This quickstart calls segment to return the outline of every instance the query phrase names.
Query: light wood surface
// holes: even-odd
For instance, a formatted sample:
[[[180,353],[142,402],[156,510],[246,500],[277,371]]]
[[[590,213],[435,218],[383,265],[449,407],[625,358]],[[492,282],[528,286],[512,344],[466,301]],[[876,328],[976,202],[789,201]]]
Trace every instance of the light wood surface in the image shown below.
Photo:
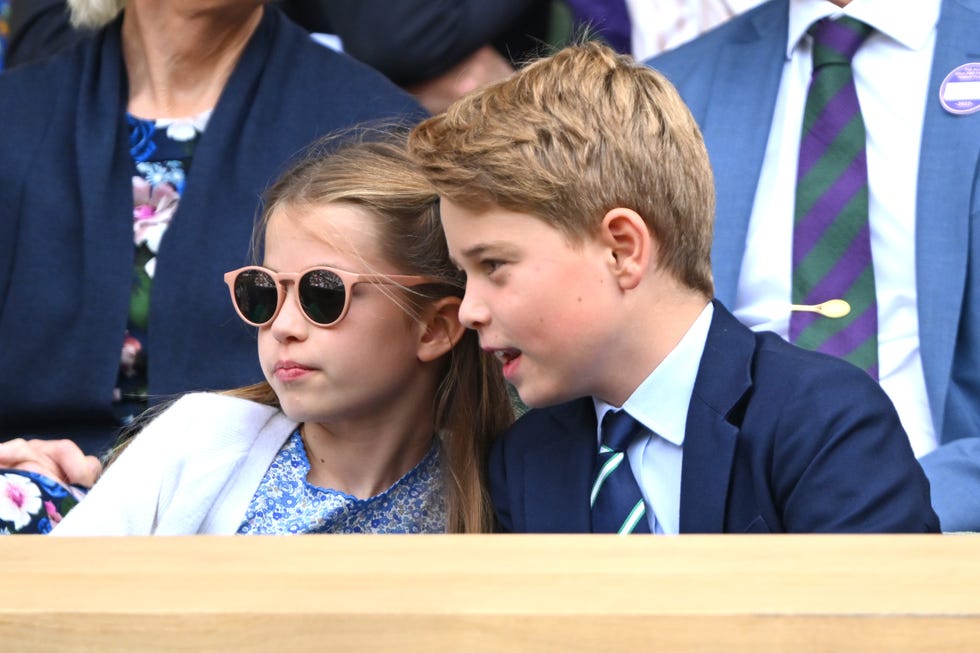
[[[110,538],[0,537],[0,651],[259,651],[534,652],[675,651],[721,652],[812,651],[979,651],[980,639],[980,538],[973,536],[699,536],[659,537],[501,535],[493,536],[357,536]]]

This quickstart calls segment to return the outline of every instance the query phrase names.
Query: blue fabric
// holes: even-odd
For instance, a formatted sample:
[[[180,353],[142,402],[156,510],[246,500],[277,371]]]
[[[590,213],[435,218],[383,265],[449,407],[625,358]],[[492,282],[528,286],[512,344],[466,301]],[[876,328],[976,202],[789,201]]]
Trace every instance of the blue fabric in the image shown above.
[[[0,152],[0,368],[8,371],[0,393],[0,438],[21,435],[69,436],[90,452],[101,451],[112,438],[117,422],[111,406],[130,297],[133,261],[131,160],[126,108],[128,89],[120,51],[120,24],[118,20],[98,33],[52,59],[0,74],[0,121],[6,133]],[[179,211],[162,244],[153,289],[148,346],[155,356],[147,390],[154,399],[193,389],[223,389],[261,380],[253,331],[236,318],[221,277],[225,271],[248,263],[250,238],[260,194],[302,148],[319,135],[365,121],[400,118],[413,123],[424,114],[414,99],[366,66],[314,43],[307,34],[270,6],[230,78],[194,155],[194,164]]]
[[[576,22],[581,25],[586,25],[598,32],[609,45],[621,53],[631,54],[631,24],[628,6],[625,0],[567,0],[567,4],[571,10]]]
[[[370,498],[362,500],[339,491],[316,486],[306,481],[311,466],[298,428],[284,444],[257,489],[238,533],[244,534],[351,533],[444,533],[446,512],[443,480],[438,443],[434,443],[422,461],[386,490]]]
[[[937,97],[944,77],[959,65],[977,60],[980,28],[980,0],[943,0],[927,97],[908,100],[926,103],[919,166],[916,208],[916,263],[920,347],[928,397],[935,428],[942,444],[980,434],[980,293],[980,113],[957,117],[944,111]],[[675,84],[701,126],[715,173],[717,200],[713,261],[717,297],[727,304],[734,301],[750,214],[767,142],[785,56],[788,10],[786,0],[772,0],[675,50],[651,59],[648,63],[665,74]],[[930,480],[948,489],[937,496],[935,506],[942,522],[960,517],[964,507],[945,501],[943,497],[972,497],[972,530],[980,530],[980,447],[968,444],[949,448],[943,446],[928,456]]]
[[[891,403],[875,381],[856,367],[833,357],[797,348],[771,333],[752,333],[717,301],[688,412],[683,454],[680,512],[680,533],[768,532],[934,532],[940,527],[929,502],[929,487]],[[519,532],[590,532],[589,500],[596,449],[596,417],[592,399],[588,397],[550,408],[529,411],[495,443],[491,455],[489,477],[492,500],[504,530]]]
[[[9,0],[0,0],[0,71],[4,66],[4,62],[10,31],[10,11],[11,9]]]

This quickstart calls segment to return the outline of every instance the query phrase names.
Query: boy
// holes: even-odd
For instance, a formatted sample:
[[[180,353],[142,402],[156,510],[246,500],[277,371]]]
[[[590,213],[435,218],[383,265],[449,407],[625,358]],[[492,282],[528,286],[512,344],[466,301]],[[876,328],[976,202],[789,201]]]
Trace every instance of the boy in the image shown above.
[[[772,334],[753,334],[713,298],[710,256],[714,202],[712,176],[701,134],[674,88],[658,73],[595,43],[570,47],[460,101],[414,129],[409,146],[442,197],[442,219],[451,255],[468,276],[460,317],[502,361],[504,374],[532,410],[498,440],[491,457],[490,490],[503,530],[533,532],[930,532],[940,527],[929,501],[929,489],[891,403],[872,378],[849,363],[794,347]]]

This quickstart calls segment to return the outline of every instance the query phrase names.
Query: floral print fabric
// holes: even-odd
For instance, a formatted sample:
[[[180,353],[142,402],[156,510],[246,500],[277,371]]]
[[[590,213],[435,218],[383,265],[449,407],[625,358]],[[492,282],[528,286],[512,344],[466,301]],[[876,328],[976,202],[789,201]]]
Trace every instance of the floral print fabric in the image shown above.
[[[148,368],[147,340],[151,290],[156,264],[156,257],[165,233],[174,218],[184,189],[196,145],[212,113],[208,111],[192,118],[180,120],[144,120],[127,114],[130,139],[130,152],[133,162],[133,225],[135,256],[130,306],[126,332],[123,339],[117,385],[114,394],[116,412],[121,424],[125,424],[146,407]]]
[[[339,491],[317,487],[306,480],[311,466],[298,428],[286,442],[270,466],[252,499],[238,534],[359,533],[444,533],[446,513],[443,480],[438,441],[434,443],[422,461],[385,491],[371,498],[362,500]]]
[[[46,534],[79,502],[85,491],[67,488],[41,474],[17,470],[4,470],[0,475],[0,535],[23,533],[28,534]]]

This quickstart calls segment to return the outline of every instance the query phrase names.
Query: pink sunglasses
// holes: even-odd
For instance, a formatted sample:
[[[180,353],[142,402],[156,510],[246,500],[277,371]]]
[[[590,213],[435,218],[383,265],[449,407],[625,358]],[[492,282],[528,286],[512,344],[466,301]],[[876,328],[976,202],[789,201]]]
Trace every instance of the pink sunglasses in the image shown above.
[[[437,279],[418,275],[391,275],[354,273],[327,266],[311,267],[301,272],[279,273],[260,266],[248,266],[225,273],[224,277],[237,313],[248,324],[260,327],[271,323],[279,314],[286,297],[285,283],[293,283],[301,310],[308,321],[318,326],[332,326],[341,321],[348,312],[353,287],[360,283],[411,287],[428,283],[439,283]]]

